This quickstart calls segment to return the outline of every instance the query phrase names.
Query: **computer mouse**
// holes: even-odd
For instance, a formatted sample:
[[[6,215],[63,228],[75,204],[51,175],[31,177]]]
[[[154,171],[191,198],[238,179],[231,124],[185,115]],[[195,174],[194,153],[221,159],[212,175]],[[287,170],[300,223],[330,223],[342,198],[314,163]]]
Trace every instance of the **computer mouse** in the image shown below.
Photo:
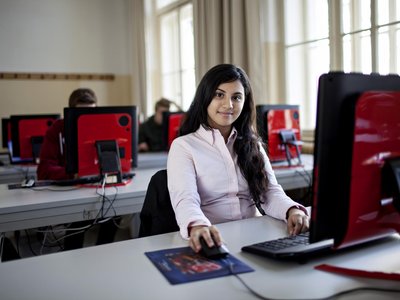
[[[207,258],[214,259],[226,257],[229,253],[229,251],[225,245],[209,247],[204,238],[202,236],[200,239],[201,247],[203,248],[201,249],[200,254],[206,257]]]

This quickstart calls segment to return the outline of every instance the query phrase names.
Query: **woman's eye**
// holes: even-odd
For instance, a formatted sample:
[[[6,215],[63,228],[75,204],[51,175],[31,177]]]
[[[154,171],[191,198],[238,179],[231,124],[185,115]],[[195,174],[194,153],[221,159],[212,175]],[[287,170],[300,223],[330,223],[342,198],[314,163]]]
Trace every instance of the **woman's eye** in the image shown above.
[[[232,99],[235,101],[240,102],[242,99],[242,97],[240,96],[234,96]]]
[[[223,98],[224,96],[224,94],[219,92],[216,92],[215,95],[216,98]]]

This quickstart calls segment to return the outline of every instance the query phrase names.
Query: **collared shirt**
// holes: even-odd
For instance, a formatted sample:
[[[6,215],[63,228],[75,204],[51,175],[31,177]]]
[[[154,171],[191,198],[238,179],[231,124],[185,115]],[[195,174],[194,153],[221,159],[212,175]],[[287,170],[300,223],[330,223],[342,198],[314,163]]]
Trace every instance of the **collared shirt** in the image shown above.
[[[200,126],[196,132],[179,137],[174,140],[169,151],[167,167],[168,175],[168,187],[173,207],[182,237],[188,239],[188,228],[191,226],[204,225],[208,226],[229,221],[253,217],[257,215],[257,210],[253,203],[246,180],[243,176],[237,163],[237,156],[233,149],[233,145],[236,139],[237,131],[233,129],[226,143],[220,132],[215,129],[210,130]],[[285,221],[288,208],[299,204],[287,197],[282,188],[277,182],[269,160],[264,150],[260,145],[261,150],[264,156],[266,170],[268,177],[268,189],[262,197],[263,202],[262,206],[266,214]]]

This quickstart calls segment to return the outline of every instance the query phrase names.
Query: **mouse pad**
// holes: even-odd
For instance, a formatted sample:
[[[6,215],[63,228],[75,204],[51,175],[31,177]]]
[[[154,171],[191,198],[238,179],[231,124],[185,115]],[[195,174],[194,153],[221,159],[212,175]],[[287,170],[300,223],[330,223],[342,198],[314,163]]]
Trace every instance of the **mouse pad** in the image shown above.
[[[167,249],[144,253],[171,284],[177,284],[213,278],[254,271],[253,269],[230,254],[229,254],[224,258],[214,259],[210,259],[195,253],[190,247],[182,247],[178,248]]]

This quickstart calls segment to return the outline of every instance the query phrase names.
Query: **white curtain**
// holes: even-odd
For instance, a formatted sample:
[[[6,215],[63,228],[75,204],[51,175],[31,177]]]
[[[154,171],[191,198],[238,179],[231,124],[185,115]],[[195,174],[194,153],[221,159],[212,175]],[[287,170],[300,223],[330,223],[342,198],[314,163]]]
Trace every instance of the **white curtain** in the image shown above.
[[[231,63],[242,67],[250,77],[256,102],[262,102],[262,99],[266,99],[266,90],[263,53],[261,37],[260,6],[259,0],[193,0],[193,14],[195,45],[196,77],[198,83],[207,70],[216,64],[225,63]]]
[[[133,34],[132,41],[133,39],[132,48],[133,56],[132,63],[133,70],[132,73],[132,92],[133,102],[138,103],[141,112],[142,112],[146,115],[147,102],[146,81],[146,59],[145,36],[145,15],[144,0],[131,0],[132,6],[132,22]]]

